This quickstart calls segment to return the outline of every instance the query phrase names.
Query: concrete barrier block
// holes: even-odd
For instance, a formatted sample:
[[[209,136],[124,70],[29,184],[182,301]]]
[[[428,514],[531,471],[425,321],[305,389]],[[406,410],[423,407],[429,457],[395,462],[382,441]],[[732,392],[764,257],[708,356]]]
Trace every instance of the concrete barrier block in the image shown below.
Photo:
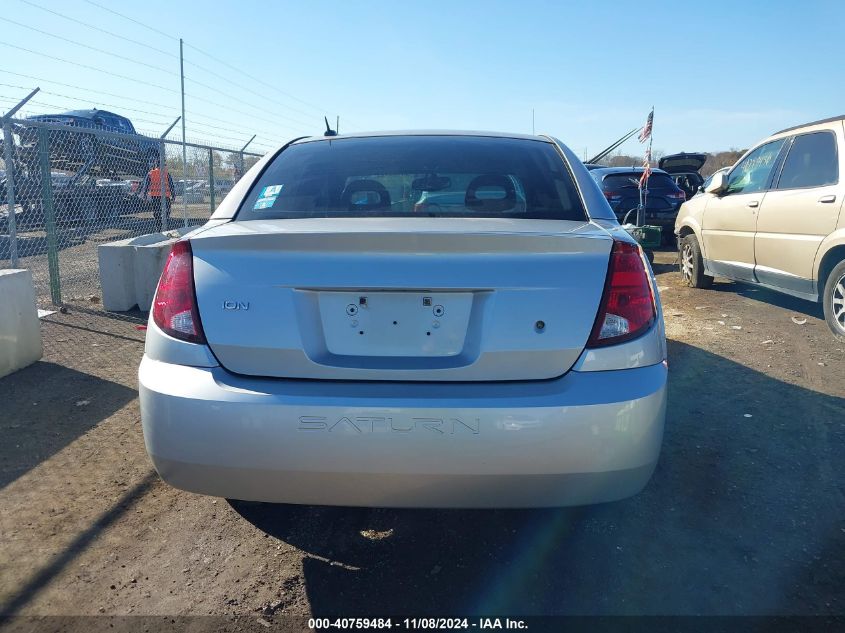
[[[98,249],[98,254],[103,305],[106,310],[115,311],[126,311],[132,309],[137,305],[142,311],[149,311],[159,278],[173,242],[197,227],[181,227],[161,233],[154,233],[100,245]]]
[[[0,271],[0,332],[0,378],[37,361],[42,357],[42,340],[31,274],[29,270],[7,269]]]
[[[130,310],[136,303],[134,286],[133,249],[126,244],[129,240],[98,245],[98,258],[103,306],[107,311],[123,311]]]

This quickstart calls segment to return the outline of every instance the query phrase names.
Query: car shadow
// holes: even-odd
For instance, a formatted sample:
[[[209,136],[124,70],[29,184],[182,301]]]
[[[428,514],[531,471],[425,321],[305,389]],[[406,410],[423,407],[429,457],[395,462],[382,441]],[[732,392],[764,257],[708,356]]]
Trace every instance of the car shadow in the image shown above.
[[[138,396],[136,391],[120,384],[50,362],[41,361],[0,379],[0,437],[0,488],[4,487],[56,453]]]
[[[656,263],[652,263],[652,269],[655,275],[658,275],[672,272],[677,271],[678,268],[676,264],[672,264],[660,263],[654,262]]]
[[[231,507],[259,530],[302,551],[306,593],[314,616],[372,616],[376,614],[448,615],[459,614],[806,614],[842,612],[845,560],[842,501],[845,464],[844,399],[785,383],[728,359],[682,343],[671,341],[669,402],[663,453],[652,481],[640,495],[619,502],[585,507],[535,510],[396,510],[275,505],[230,501]]]
[[[825,320],[822,304],[787,295],[761,286],[740,282],[718,279],[717,283],[713,284],[712,289],[721,292],[729,292],[750,299],[779,307],[786,310]]]

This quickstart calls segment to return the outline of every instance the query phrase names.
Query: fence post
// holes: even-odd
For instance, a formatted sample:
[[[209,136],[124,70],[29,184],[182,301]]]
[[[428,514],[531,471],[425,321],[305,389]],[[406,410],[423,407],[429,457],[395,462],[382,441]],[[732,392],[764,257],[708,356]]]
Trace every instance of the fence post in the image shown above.
[[[14,155],[13,138],[11,132],[11,123],[9,119],[3,119],[4,150],[6,191],[6,198],[8,213],[8,219],[10,250],[11,267],[16,269],[19,265],[17,242],[17,232],[15,210],[16,206],[15,191],[15,180]]]
[[[215,202],[214,160],[213,149],[209,147],[209,176],[210,198],[210,214],[214,213],[216,205]]]
[[[159,169],[160,197],[161,230],[164,231],[168,230],[168,222],[169,220],[167,211],[168,203],[167,192],[170,191],[170,195],[175,197],[175,192],[170,190],[169,183],[169,174],[166,170],[166,156],[165,154],[166,148],[164,140],[160,140],[159,153]]]
[[[38,128],[38,150],[40,169],[41,202],[44,214],[47,247],[48,265],[50,280],[50,289],[52,304],[58,306],[62,305],[61,288],[58,253],[54,204],[50,164],[49,141],[49,130],[45,128]]]

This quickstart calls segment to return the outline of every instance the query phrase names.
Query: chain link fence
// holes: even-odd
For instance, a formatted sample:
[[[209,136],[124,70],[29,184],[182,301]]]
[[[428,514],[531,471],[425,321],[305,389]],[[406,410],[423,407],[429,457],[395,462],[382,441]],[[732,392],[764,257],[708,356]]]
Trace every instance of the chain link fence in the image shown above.
[[[184,161],[182,143],[158,138],[71,126],[56,122],[4,119],[0,171],[0,268],[28,268],[32,272],[39,308],[52,309],[70,305],[78,309],[101,310],[98,245],[176,228],[203,225],[242,174],[260,158],[259,154],[193,143],[186,144]]]

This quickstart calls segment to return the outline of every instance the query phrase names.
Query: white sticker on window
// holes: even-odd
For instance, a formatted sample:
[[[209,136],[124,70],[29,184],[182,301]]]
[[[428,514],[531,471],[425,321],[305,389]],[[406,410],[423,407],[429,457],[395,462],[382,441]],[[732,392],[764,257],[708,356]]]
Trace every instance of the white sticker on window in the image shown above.
[[[272,186],[267,186],[263,188],[259,197],[263,198],[265,197],[278,196],[282,189],[284,185],[274,185]]]

